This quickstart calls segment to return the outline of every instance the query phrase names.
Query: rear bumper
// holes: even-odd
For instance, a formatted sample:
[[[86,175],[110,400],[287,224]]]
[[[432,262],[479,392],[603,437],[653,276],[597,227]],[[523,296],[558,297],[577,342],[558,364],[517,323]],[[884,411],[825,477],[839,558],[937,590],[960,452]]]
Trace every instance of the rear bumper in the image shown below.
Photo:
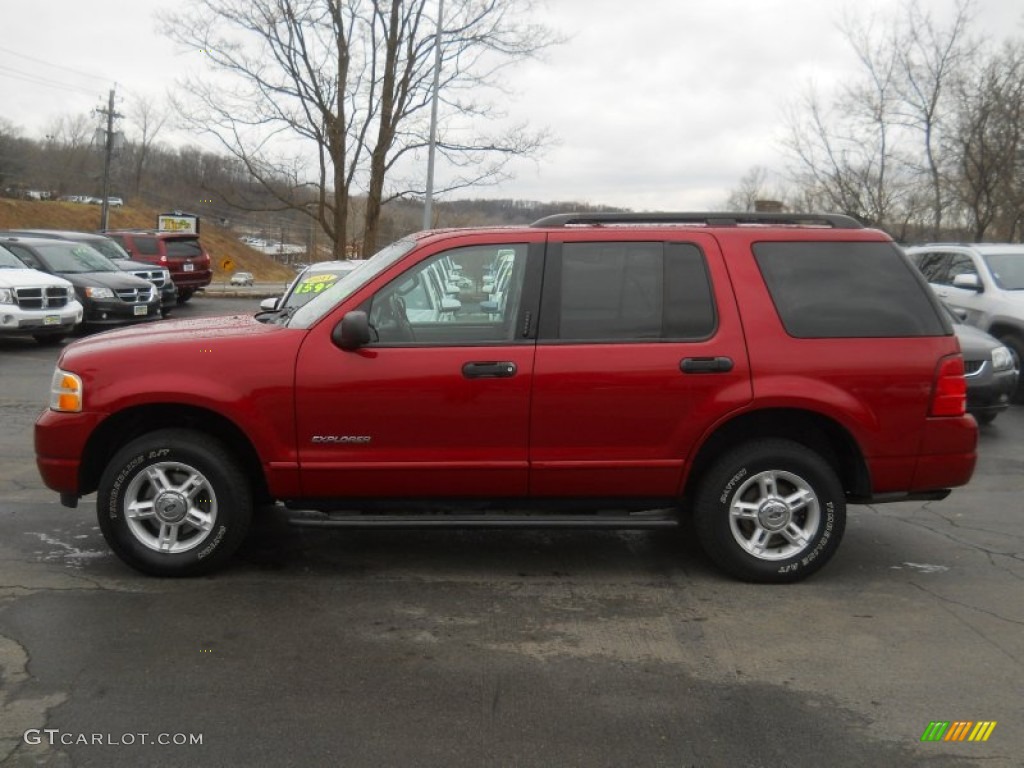
[[[209,285],[212,279],[212,271],[208,270],[198,270],[189,272],[179,271],[172,272],[172,280],[179,291],[185,290],[194,291]]]
[[[927,418],[922,440],[921,451],[914,474],[911,492],[924,492],[939,489],[947,489],[967,484],[972,476],[977,460],[978,427],[973,417],[966,415],[956,418]]]

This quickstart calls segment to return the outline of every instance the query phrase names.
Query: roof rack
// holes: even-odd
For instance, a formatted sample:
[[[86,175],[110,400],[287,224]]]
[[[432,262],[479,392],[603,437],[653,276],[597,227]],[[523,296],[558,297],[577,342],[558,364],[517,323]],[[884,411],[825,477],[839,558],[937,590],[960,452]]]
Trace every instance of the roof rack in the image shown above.
[[[551,228],[574,226],[598,226],[612,224],[701,224],[706,226],[727,227],[753,224],[803,226],[826,226],[836,229],[862,229],[863,225],[851,216],[836,214],[772,213],[763,212],[741,213],[674,213],[666,212],[644,213],[602,213],[568,213],[546,216],[532,223],[530,227]]]

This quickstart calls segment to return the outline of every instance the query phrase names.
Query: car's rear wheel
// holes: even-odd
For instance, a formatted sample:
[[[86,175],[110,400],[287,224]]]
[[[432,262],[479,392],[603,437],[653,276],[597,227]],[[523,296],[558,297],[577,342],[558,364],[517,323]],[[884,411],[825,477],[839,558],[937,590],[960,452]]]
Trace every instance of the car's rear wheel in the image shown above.
[[[834,470],[822,457],[807,447],[789,440],[765,439],[740,446],[719,459],[701,481],[694,502],[694,521],[698,537],[710,558],[725,571],[743,580],[765,583],[783,583],[799,581],[821,568],[836,552],[845,527],[846,508],[843,490]]]
[[[176,300],[178,305],[182,305],[189,301],[193,294],[193,291],[189,290],[179,290]]]
[[[112,550],[128,564],[144,573],[161,576],[191,576],[209,572],[221,566],[228,560],[244,538],[252,513],[252,494],[244,474],[234,456],[220,443],[206,434],[185,429],[163,429],[139,437],[117,452],[104,471],[98,489],[97,510],[100,527]]]

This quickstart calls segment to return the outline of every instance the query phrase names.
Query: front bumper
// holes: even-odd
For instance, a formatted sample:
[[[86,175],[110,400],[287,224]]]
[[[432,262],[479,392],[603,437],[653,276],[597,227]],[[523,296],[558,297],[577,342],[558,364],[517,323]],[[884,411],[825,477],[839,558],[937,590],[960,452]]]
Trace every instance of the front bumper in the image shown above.
[[[34,441],[37,466],[44,484],[64,497],[77,498],[82,495],[80,471],[83,453],[89,438],[99,423],[105,418],[105,414],[90,412],[64,413],[46,409],[37,418],[34,429]]]
[[[996,414],[1008,408],[1018,383],[1018,373],[1015,369],[993,370],[990,363],[986,361],[978,371],[967,376],[967,411],[974,415]]]
[[[83,312],[81,306],[76,303],[74,305],[52,310],[23,310],[15,306],[5,305],[0,305],[0,333],[7,334],[66,333],[71,331],[83,318]]]
[[[169,280],[160,288],[160,299],[161,307],[165,309],[172,308],[177,304],[178,291],[173,281]]]
[[[85,310],[84,324],[92,327],[121,325],[159,319],[162,317],[160,299],[155,299],[144,304],[129,303],[118,299],[100,299],[88,301]]]

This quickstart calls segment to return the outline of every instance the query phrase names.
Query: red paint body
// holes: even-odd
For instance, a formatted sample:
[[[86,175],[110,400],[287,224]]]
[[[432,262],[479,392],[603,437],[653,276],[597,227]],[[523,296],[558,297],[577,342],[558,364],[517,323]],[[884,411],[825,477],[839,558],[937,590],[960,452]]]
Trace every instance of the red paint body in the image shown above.
[[[622,227],[613,232],[598,228],[453,231],[422,234],[411,252],[333,309],[308,330],[262,324],[249,317],[170,322],[87,338],[66,348],[57,366],[82,377],[86,409],[76,414],[45,412],[35,425],[38,464],[46,485],[72,497],[95,489],[95,477],[83,475],[82,458],[92,431],[125,409],[184,407],[213,413],[233,424],[254,449],[272,497],[288,499],[403,497],[429,498],[680,497],[690,480],[689,469],[703,445],[736,420],[771,412],[805,415],[848,437],[866,469],[870,494],[922,492],[962,485],[969,480],[975,463],[976,426],[971,416],[928,416],[939,360],[960,352],[953,334],[923,338],[801,339],[787,335],[750,250],[753,243],[766,240],[889,240],[873,230],[835,231],[819,228]],[[613,343],[527,342],[454,346],[372,346],[345,352],[332,339],[332,331],[346,313],[362,306],[383,286],[421,260],[448,248],[507,242],[530,244],[542,253],[554,244],[607,239],[686,242],[701,248],[713,288],[717,318],[715,331],[704,340]],[[514,377],[466,379],[463,365],[484,360],[514,363]],[[730,371],[708,375],[684,375],[679,366],[684,357],[731,359]],[[367,443],[314,443],[316,435],[368,436]]]

